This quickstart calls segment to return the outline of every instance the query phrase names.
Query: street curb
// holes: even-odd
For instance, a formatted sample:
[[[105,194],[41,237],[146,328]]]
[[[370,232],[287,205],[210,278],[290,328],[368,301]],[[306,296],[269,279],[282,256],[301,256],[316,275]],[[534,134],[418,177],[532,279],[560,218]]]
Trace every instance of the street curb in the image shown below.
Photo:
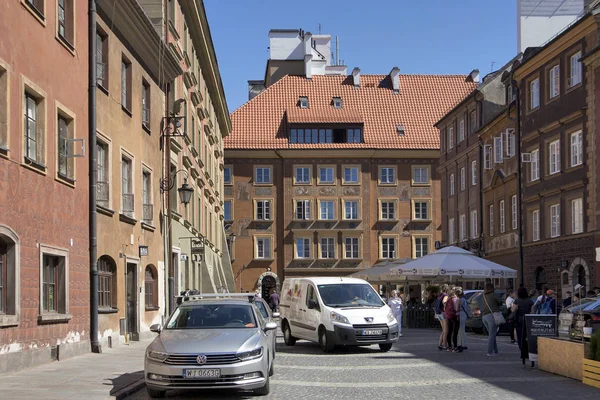
[[[128,396],[142,389],[145,385],[145,378],[141,378],[136,381],[121,389],[114,394],[106,398],[111,399],[120,400],[124,399]]]

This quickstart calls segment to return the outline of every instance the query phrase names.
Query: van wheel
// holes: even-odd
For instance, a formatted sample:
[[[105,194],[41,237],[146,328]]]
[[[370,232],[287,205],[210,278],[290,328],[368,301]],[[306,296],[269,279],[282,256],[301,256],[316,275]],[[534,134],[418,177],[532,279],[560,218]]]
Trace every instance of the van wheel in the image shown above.
[[[319,331],[319,343],[321,347],[321,348],[324,352],[328,353],[332,352],[335,348],[335,343],[332,342],[334,341],[328,340],[327,330],[323,327],[321,327]]]
[[[393,343],[381,343],[383,344],[379,344],[379,347],[382,352],[387,352],[392,349]]]
[[[290,346],[294,346],[296,342],[296,338],[292,336],[291,331],[291,330],[287,321],[283,321],[283,331],[284,341],[286,345]]]

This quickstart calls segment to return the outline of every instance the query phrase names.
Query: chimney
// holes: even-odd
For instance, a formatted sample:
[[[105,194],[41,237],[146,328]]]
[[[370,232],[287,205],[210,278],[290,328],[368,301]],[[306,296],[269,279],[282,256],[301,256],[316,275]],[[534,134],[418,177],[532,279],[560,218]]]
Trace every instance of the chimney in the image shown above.
[[[360,69],[357,67],[356,67],[352,70],[353,84],[356,88],[360,87]]]
[[[474,69],[469,75],[469,76],[467,79],[467,81],[471,81],[475,83],[480,83],[480,76],[479,71],[478,69]]]
[[[312,78],[312,33],[308,32],[304,35],[304,60],[305,76],[308,80]]]
[[[389,75],[392,83],[392,86],[394,93],[399,93],[399,81],[400,69],[397,67],[393,67]]]

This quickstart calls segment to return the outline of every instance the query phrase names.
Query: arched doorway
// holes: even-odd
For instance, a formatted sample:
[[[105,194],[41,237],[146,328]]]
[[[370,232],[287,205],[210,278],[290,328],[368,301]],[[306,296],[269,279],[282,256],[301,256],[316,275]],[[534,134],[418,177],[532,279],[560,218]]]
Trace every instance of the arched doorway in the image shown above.
[[[590,273],[589,269],[588,264],[585,259],[581,257],[576,257],[573,261],[570,266],[569,271],[570,278],[571,278],[569,290],[573,290],[578,284],[582,286],[581,292],[584,293],[589,288],[591,284],[590,279]]]
[[[545,270],[541,267],[538,267],[535,271],[535,288],[539,293],[543,290],[547,283],[547,279]]]
[[[257,282],[257,288],[262,297],[266,300],[269,298],[270,290],[275,289],[279,294],[280,290],[280,281],[278,276],[274,272],[267,271],[260,276]]]

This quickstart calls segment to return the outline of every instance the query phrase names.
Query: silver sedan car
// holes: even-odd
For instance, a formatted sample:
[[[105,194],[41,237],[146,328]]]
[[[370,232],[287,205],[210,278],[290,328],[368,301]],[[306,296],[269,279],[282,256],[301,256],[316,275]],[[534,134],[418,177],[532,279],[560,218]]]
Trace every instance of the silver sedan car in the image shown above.
[[[164,397],[168,389],[232,389],[253,390],[255,395],[266,395],[270,392],[269,377],[273,372],[274,348],[270,333],[277,329],[277,324],[265,320],[255,305],[246,300],[221,298],[186,301],[174,311],[163,329],[158,325],[153,325],[150,329],[160,334],[148,347],[145,356],[145,380],[149,396],[153,398]]]

